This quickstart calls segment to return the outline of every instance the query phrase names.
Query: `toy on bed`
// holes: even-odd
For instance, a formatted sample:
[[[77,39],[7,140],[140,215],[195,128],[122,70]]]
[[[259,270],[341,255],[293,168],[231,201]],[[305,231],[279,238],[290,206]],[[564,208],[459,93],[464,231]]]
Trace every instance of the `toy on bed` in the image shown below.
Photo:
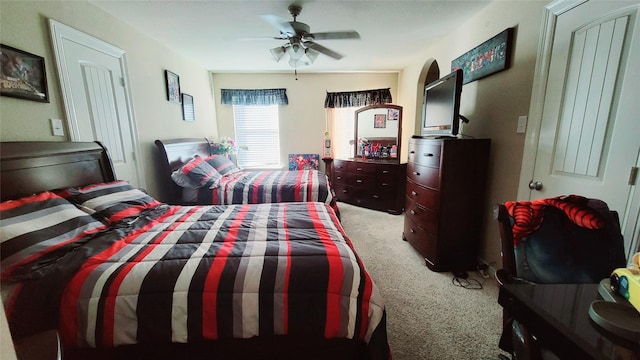
[[[102,358],[284,358],[389,359],[384,306],[379,293],[331,208],[324,203],[312,202],[194,206],[166,205],[124,181],[117,181],[105,149],[95,143],[2,143],[0,148],[2,199],[0,204],[2,288],[3,301],[13,338],[17,338],[56,328],[62,341],[65,359]]]
[[[165,188],[169,195],[168,203],[206,205],[275,203],[280,202],[323,202],[330,205],[339,216],[335,195],[326,175],[314,169],[305,169],[292,171],[270,170],[253,171],[241,169],[224,155],[211,154],[208,142],[204,139],[175,139],[173,140],[156,140],[156,144],[160,150],[160,156],[163,168],[161,172],[165,183]]]

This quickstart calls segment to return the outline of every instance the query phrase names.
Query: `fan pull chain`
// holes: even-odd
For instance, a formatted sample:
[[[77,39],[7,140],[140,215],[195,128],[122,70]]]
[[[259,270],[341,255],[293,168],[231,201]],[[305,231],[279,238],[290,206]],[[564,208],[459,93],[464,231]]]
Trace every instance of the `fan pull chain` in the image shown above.
[[[297,81],[298,80],[297,73],[297,68],[294,69],[295,80]]]

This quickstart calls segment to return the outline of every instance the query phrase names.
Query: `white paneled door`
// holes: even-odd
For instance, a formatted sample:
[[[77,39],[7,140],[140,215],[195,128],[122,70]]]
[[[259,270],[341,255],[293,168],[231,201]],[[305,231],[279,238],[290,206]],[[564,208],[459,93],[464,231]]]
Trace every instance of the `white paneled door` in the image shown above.
[[[559,6],[571,4],[567,10],[557,14],[548,63],[548,71],[534,171],[529,184],[531,199],[543,198],[565,194],[578,194],[606,201],[611,209],[618,211],[621,217],[627,250],[629,254],[637,250],[640,197],[635,174],[639,165],[640,147],[640,48],[639,1],[590,1],[558,2]]]
[[[118,179],[126,180],[136,187],[145,187],[138,155],[137,135],[126,78],[126,64],[124,51],[100,40],[50,19],[51,33],[61,82],[71,141],[99,141],[108,149]]]

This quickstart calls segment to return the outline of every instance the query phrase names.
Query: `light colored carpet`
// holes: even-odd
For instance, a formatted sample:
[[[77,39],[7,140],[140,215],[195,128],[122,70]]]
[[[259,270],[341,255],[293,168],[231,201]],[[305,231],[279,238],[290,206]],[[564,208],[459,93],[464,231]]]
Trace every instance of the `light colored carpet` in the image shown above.
[[[361,208],[340,202],[339,206],[343,227],[378,287],[386,302],[388,337],[394,360],[409,360],[498,359],[498,354],[503,354],[498,347],[502,321],[502,309],[497,302],[498,288],[494,278],[485,279],[475,272],[469,272],[469,278],[479,280],[482,284],[482,289],[466,289],[453,284],[451,273],[437,273],[428,269],[423,259],[408,242],[402,240],[404,215],[395,215]]]

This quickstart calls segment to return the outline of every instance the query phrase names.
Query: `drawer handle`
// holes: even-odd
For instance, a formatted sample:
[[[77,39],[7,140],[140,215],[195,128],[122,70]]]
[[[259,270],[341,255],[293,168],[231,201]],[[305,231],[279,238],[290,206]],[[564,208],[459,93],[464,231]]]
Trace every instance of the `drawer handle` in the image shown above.
[[[343,193],[347,193],[348,191],[345,189],[342,190]]]
[[[423,156],[428,157],[432,157],[435,155],[431,153],[424,153]]]
[[[412,215],[416,215],[416,212],[414,210],[410,210],[410,212]]]
[[[385,182],[381,183],[381,186],[388,186],[388,183],[383,183]]]
[[[409,152],[411,153],[409,154],[415,154],[415,151],[413,150]]]
[[[359,179],[357,179],[356,182],[358,183],[362,183],[363,181]]]
[[[419,172],[415,172],[414,170],[413,174],[417,176],[421,175],[420,174]]]
[[[415,230],[411,228],[410,231],[411,233],[415,233]]]
[[[341,180],[343,178],[341,176],[337,176],[336,178],[337,180]]]
[[[391,172],[387,170],[383,170],[382,173],[383,174],[388,174]]]
[[[378,199],[379,199],[380,196],[376,195],[372,195],[373,198]]]
[[[418,195],[415,191],[411,191],[411,194],[415,196]]]
[[[363,168],[356,168],[356,171],[363,171]]]

